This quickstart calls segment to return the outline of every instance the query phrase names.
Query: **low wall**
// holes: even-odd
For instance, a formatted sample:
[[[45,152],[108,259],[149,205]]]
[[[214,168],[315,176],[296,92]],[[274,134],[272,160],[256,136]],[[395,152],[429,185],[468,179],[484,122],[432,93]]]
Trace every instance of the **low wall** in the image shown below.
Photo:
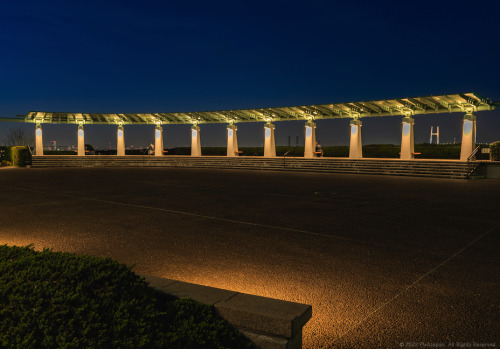
[[[475,172],[480,178],[495,179],[500,179],[500,161],[494,161],[496,162],[481,163]]]
[[[500,179],[500,163],[495,163],[497,164],[489,164],[487,165],[486,174],[486,178],[493,179]]]
[[[312,316],[312,307],[308,305],[252,295],[168,279],[151,276],[145,276],[146,281],[154,288],[179,298],[190,298],[205,304],[213,305],[219,314],[254,343],[257,348],[268,349],[298,349],[302,347],[302,329]]]

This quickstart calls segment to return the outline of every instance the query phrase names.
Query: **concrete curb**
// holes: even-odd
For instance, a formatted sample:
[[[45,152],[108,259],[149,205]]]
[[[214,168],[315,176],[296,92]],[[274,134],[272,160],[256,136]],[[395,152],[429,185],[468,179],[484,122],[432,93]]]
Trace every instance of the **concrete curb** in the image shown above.
[[[221,316],[251,340],[257,348],[270,349],[297,349],[302,347],[302,328],[312,316],[312,307],[309,305],[279,300],[189,283],[168,279],[144,275],[150,286],[171,295],[181,298],[190,298],[202,303],[213,305]]]

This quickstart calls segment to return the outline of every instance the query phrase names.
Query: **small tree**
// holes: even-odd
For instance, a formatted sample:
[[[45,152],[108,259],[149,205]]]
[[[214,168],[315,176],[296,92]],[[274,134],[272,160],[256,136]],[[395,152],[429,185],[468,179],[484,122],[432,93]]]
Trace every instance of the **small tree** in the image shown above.
[[[34,144],[34,137],[30,135],[24,129],[20,128],[11,128],[7,134],[6,137],[6,145],[11,146],[33,146]]]

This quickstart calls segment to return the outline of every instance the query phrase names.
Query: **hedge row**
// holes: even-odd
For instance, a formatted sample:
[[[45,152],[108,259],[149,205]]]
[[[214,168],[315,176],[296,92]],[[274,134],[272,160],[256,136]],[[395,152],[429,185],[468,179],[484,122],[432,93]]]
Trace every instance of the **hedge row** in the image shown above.
[[[420,154],[416,155],[416,158],[425,159],[460,159],[461,144],[415,144],[415,152]],[[363,157],[368,158],[400,158],[400,146],[388,144],[363,145]],[[349,157],[349,146],[323,146],[324,157]],[[276,156],[292,156],[301,157],[304,153],[304,146],[293,147],[283,146],[276,146]],[[23,166],[25,161],[30,161],[28,149],[24,147],[11,147],[14,148],[24,148],[19,151],[19,155],[10,156],[8,161],[12,162],[11,158],[19,159],[14,162],[16,166]],[[226,147],[202,147],[202,154],[208,156],[227,156],[227,151]],[[264,151],[263,147],[238,147],[243,156],[263,156]],[[167,155],[191,155],[191,147],[177,147],[168,149]],[[491,146],[491,158],[500,160],[500,142],[494,142]],[[45,155],[73,155],[77,152],[71,151],[45,151]],[[142,149],[126,149],[126,155],[143,155],[147,152]],[[116,150],[96,150],[96,154],[101,155],[116,155]],[[475,157],[480,160],[486,160],[490,159],[490,155],[479,152]]]
[[[15,147],[0,146],[1,160],[2,165],[9,165],[23,167],[30,163],[31,163],[31,154],[28,148],[24,146],[13,146]]]
[[[132,272],[130,268],[112,260],[52,251],[45,249],[41,252],[34,251],[32,246],[21,247],[0,245],[0,348],[251,348],[251,343],[215,313],[214,308],[191,300],[181,300],[150,288],[144,280]]]
[[[460,159],[461,144],[457,144],[435,145],[436,144],[415,144],[415,152],[420,154],[415,158],[428,159]],[[388,144],[363,145],[363,157],[368,158],[400,158],[400,146]],[[324,157],[349,157],[349,146],[323,146]],[[302,157],[304,153],[304,146],[298,146],[296,147],[276,146],[276,156],[284,156],[282,155]],[[225,156],[227,153],[226,147],[202,147],[202,154],[209,156]],[[262,156],[264,151],[262,147],[238,147],[243,156]],[[177,147],[168,149],[168,155],[190,155],[191,147]],[[478,153],[477,158],[485,160],[489,158],[488,154],[484,154]]]

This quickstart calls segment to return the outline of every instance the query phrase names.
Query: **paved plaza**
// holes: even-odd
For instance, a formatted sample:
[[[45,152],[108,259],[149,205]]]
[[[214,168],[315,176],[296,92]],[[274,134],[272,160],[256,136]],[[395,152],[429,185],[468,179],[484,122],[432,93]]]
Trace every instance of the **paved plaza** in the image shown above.
[[[499,308],[500,180],[462,180],[288,172],[161,168],[85,169],[0,169],[0,244],[19,245],[35,244],[36,249],[46,248],[112,258],[133,267],[135,272],[313,305],[313,317],[304,328],[304,348],[420,347],[500,344]]]

